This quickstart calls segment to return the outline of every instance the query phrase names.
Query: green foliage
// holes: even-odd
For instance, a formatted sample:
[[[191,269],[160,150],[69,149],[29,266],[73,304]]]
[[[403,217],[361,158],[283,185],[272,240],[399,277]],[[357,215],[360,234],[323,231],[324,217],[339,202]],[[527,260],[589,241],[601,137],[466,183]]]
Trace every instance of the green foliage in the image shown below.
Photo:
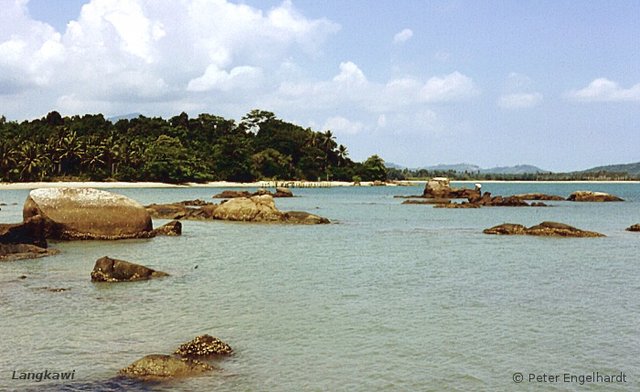
[[[218,116],[203,113],[192,119],[184,112],[167,120],[142,116],[130,120],[121,119],[113,123],[100,114],[64,117],[54,110],[42,118],[20,123],[8,121],[4,116],[0,117],[0,181],[26,181],[66,179],[181,182],[210,180],[251,181],[259,179],[338,180],[348,181],[358,175],[365,179],[386,179],[383,160],[370,158],[365,164],[356,163],[349,159],[347,147],[338,145],[332,131],[318,132],[279,119],[271,111],[251,110],[240,123]]]

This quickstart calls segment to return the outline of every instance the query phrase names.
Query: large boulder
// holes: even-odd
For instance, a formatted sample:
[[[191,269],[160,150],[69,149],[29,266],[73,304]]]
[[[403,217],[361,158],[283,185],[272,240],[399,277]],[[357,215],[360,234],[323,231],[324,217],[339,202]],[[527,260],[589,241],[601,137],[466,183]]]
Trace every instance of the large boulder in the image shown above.
[[[283,213],[277,209],[272,196],[268,195],[263,195],[259,196],[253,196],[249,198],[245,197],[234,198],[225,202],[220,204],[215,210],[213,215],[214,219],[237,221],[266,222],[276,222],[284,220]]]
[[[127,197],[106,191],[89,188],[47,188],[31,190],[23,209],[23,216],[25,220],[36,215],[42,216],[45,221],[46,238],[65,240],[99,239],[104,240],[135,238],[147,238],[152,236],[152,221],[148,212],[137,202]]]
[[[179,346],[179,347],[174,353],[182,357],[194,358],[198,357],[227,356],[233,354],[233,349],[228,344],[217,338],[209,335],[201,335],[203,336],[198,336],[192,340]]]
[[[203,374],[214,369],[212,366],[189,358],[178,358],[170,355],[156,354],[150,354],[134,362],[127,367],[119,371],[120,375],[145,381],[161,381],[170,379],[194,376]]]
[[[602,192],[584,191],[576,191],[571,194],[566,200],[580,202],[603,202],[624,201],[623,199],[617,196]]]
[[[97,260],[91,273],[91,280],[101,282],[116,282],[131,281],[146,280],[158,277],[168,276],[168,274],[163,272],[154,270],[144,266],[121,260],[113,259],[106,256]]]
[[[525,235],[542,236],[565,237],[604,237],[604,235],[596,232],[583,230],[561,223],[546,221],[534,226],[527,228],[523,225],[507,223],[483,230],[483,233],[487,234],[510,235]]]

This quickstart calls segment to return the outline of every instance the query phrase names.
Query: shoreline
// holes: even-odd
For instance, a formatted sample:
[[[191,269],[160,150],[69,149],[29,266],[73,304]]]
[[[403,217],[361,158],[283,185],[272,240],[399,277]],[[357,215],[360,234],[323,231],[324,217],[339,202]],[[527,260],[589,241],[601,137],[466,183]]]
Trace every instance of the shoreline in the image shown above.
[[[279,186],[294,188],[322,188],[364,186],[374,186],[373,182],[363,182],[355,186],[353,182],[337,181],[295,181],[262,181],[247,183],[220,181],[201,183],[174,184],[158,182],[101,182],[93,181],[81,182],[77,181],[71,182],[31,182],[9,183],[0,183],[0,190],[24,190],[40,188],[55,188],[68,187],[77,188],[81,187],[100,188],[272,188]],[[531,184],[640,184],[640,181],[586,181],[582,180],[574,181],[530,181],[516,180],[512,181],[502,180],[462,180],[458,181],[454,180],[450,183],[479,183],[483,184],[498,183]],[[405,180],[386,184],[385,186],[421,186],[425,184],[426,180]]]

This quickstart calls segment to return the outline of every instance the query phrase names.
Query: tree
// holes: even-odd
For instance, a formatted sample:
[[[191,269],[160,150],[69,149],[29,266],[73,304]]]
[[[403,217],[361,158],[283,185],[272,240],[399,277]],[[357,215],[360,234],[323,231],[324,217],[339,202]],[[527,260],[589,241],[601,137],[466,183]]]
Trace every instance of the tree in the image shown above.
[[[377,155],[371,155],[363,164],[364,176],[362,177],[366,180],[371,181],[385,181],[387,178],[387,170],[383,159]]]
[[[283,154],[272,148],[269,148],[253,155],[252,159],[254,170],[259,178],[282,179],[291,179],[293,175],[291,168],[292,161],[291,157]]]
[[[10,181],[10,171],[14,168],[17,163],[18,157],[18,151],[7,141],[2,141],[0,144],[0,181]]]

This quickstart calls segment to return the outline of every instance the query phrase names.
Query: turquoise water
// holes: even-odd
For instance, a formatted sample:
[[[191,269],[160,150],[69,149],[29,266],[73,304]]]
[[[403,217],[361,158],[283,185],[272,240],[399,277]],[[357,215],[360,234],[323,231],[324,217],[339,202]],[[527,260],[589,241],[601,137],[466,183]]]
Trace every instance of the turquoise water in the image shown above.
[[[335,224],[314,226],[269,225],[222,222],[183,222],[183,237],[109,242],[96,241],[52,243],[62,254],[48,258],[0,263],[0,390],[301,391],[477,391],[550,390],[626,391],[640,389],[640,273],[638,253],[640,234],[623,230],[640,220],[640,184],[496,184],[486,183],[482,189],[497,194],[540,192],[564,195],[583,189],[611,192],[628,200],[622,203],[587,203],[549,202],[550,208],[437,209],[424,205],[403,205],[393,195],[422,193],[420,187],[293,189],[298,198],[275,200],[282,210],[304,210],[328,217]],[[236,355],[218,362],[219,370],[209,375],[160,385],[131,384],[112,379],[119,369],[150,353],[169,353],[182,343],[204,333],[219,337],[235,349]],[[89,275],[96,259],[105,255],[140,263],[172,274],[166,279],[118,284],[91,284]],[[566,239],[482,235],[482,229],[506,222],[532,225],[550,219],[606,234],[606,238]],[[219,188],[182,188],[174,189],[114,189],[145,204],[200,198],[208,200]],[[589,374],[596,371],[609,374],[626,373],[626,384],[535,383],[527,381],[528,374]],[[12,381],[12,372],[45,371],[76,371],[73,383]],[[18,222],[27,191],[0,191],[0,202],[19,204],[0,207],[0,222]],[[518,385],[512,380],[514,372],[524,373],[525,381]],[[53,293],[41,287],[70,289]]]

